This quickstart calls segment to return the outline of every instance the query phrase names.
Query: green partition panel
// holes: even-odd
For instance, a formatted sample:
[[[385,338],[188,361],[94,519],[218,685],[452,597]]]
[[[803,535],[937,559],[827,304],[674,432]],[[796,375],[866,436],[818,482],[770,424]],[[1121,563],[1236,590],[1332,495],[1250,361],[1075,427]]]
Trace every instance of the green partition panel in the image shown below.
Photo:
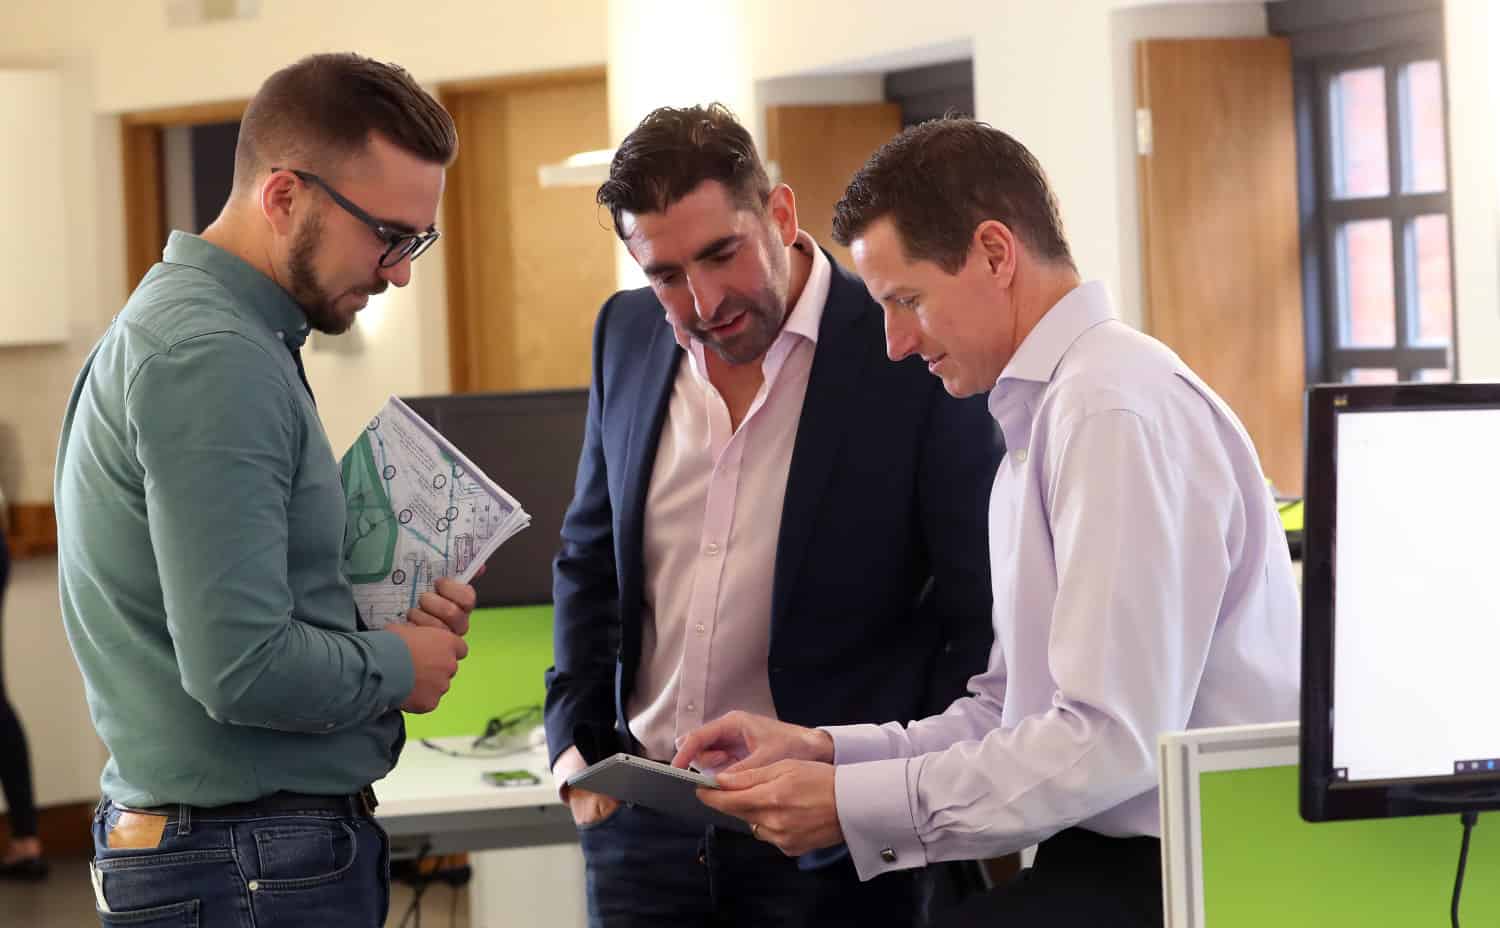
[[[467,641],[470,649],[439,708],[430,714],[406,714],[408,737],[412,739],[462,735],[479,736],[489,719],[515,706],[541,705],[545,694],[543,675],[552,662],[552,606],[540,606],[479,609],[473,613]]]
[[[1206,773],[1199,775],[1205,919],[1210,928],[1370,926],[1446,926],[1462,831],[1458,815],[1310,824],[1299,817],[1297,768],[1291,766]],[[1500,882],[1493,877],[1500,858],[1500,815],[1481,815],[1472,837],[1461,906],[1462,925],[1491,925],[1500,920]]]

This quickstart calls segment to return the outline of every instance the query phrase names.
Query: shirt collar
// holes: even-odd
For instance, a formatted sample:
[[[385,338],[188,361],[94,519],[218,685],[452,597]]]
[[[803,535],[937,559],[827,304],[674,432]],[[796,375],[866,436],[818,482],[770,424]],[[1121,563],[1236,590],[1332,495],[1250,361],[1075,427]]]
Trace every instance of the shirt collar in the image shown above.
[[[807,232],[799,230],[797,245],[811,254],[812,266],[806,283],[784,326],[782,331],[802,336],[816,345],[821,321],[831,287],[831,264],[823,251]]]
[[[832,268],[829,259],[811,236],[806,231],[798,230],[797,247],[811,254],[812,265],[808,278],[796,303],[792,308],[776,339],[778,343],[789,334],[803,337],[816,346],[821,321],[831,288]],[[703,344],[687,335],[675,326],[671,327],[679,346],[688,352],[701,379],[705,379],[707,370]]]
[[[173,230],[163,252],[163,262],[197,268],[218,280],[229,290],[291,350],[300,349],[307,337],[309,328],[305,312],[280,285],[239,257],[198,236]]]
[[[1100,281],[1091,281],[1079,285],[1069,292],[1044,314],[1023,341],[997,380],[997,385],[1011,379],[1046,383],[1050,381],[1063,356],[1084,332],[1102,322],[1115,318],[1106,286]]]
[[[1106,286],[1100,281],[1089,281],[1074,288],[1042,315],[1005,367],[989,395],[988,404],[992,416],[1006,433],[1007,446],[1022,447],[1029,439],[1029,422],[1030,398],[1052,379],[1064,355],[1083,334],[1096,325],[1116,318]]]

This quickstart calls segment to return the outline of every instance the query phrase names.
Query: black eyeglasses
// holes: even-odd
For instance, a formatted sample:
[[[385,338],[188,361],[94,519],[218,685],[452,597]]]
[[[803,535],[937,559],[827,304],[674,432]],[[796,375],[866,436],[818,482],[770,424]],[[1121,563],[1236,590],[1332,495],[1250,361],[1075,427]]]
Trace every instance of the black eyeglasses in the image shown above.
[[[414,261],[429,248],[441,235],[433,226],[423,233],[402,232],[375,218],[338,192],[318,175],[295,169],[273,167],[272,172],[287,170],[305,182],[315,184],[328,194],[334,202],[351,215],[369,227],[386,247],[379,261],[380,268],[390,268],[409,258]]]

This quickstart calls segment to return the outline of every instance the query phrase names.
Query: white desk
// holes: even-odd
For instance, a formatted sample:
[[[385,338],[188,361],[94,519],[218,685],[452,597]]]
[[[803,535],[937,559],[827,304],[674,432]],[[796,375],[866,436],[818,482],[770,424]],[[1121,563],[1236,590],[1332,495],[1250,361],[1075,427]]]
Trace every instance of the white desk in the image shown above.
[[[584,866],[570,812],[560,801],[547,762],[545,746],[497,757],[454,757],[435,751],[414,739],[407,742],[397,767],[374,786],[380,803],[375,815],[390,836],[393,858],[471,852],[470,919],[472,928],[533,925],[560,928],[586,925]],[[521,787],[496,787],[481,779],[483,771],[527,768],[541,777],[540,785]],[[472,737],[433,739],[436,744],[460,752],[470,749]]]
[[[455,757],[433,750],[414,738],[406,744],[399,762],[389,776],[375,785],[379,806],[375,815],[391,837],[393,857],[411,857],[425,849],[430,855],[558,844],[577,844],[577,837],[570,813],[560,801],[547,762],[545,746],[496,757]],[[486,770],[525,769],[537,774],[542,782],[536,786],[498,787],[485,782],[481,776]],[[453,737],[432,740],[448,750],[469,751],[473,738]]]

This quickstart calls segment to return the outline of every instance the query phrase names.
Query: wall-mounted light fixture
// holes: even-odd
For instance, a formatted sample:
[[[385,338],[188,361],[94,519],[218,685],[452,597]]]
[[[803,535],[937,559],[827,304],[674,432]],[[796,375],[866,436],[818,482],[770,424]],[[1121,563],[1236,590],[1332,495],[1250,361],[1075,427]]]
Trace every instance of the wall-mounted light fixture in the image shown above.
[[[567,187],[574,186],[597,187],[608,179],[610,164],[614,155],[614,149],[600,149],[576,153],[557,163],[544,165],[538,167],[538,179],[541,187]],[[780,170],[777,162],[767,162],[765,166],[771,183],[780,183]]]
[[[576,153],[558,163],[541,165],[538,169],[538,178],[541,187],[598,186],[608,178],[609,166],[614,154],[614,149],[600,149]]]

